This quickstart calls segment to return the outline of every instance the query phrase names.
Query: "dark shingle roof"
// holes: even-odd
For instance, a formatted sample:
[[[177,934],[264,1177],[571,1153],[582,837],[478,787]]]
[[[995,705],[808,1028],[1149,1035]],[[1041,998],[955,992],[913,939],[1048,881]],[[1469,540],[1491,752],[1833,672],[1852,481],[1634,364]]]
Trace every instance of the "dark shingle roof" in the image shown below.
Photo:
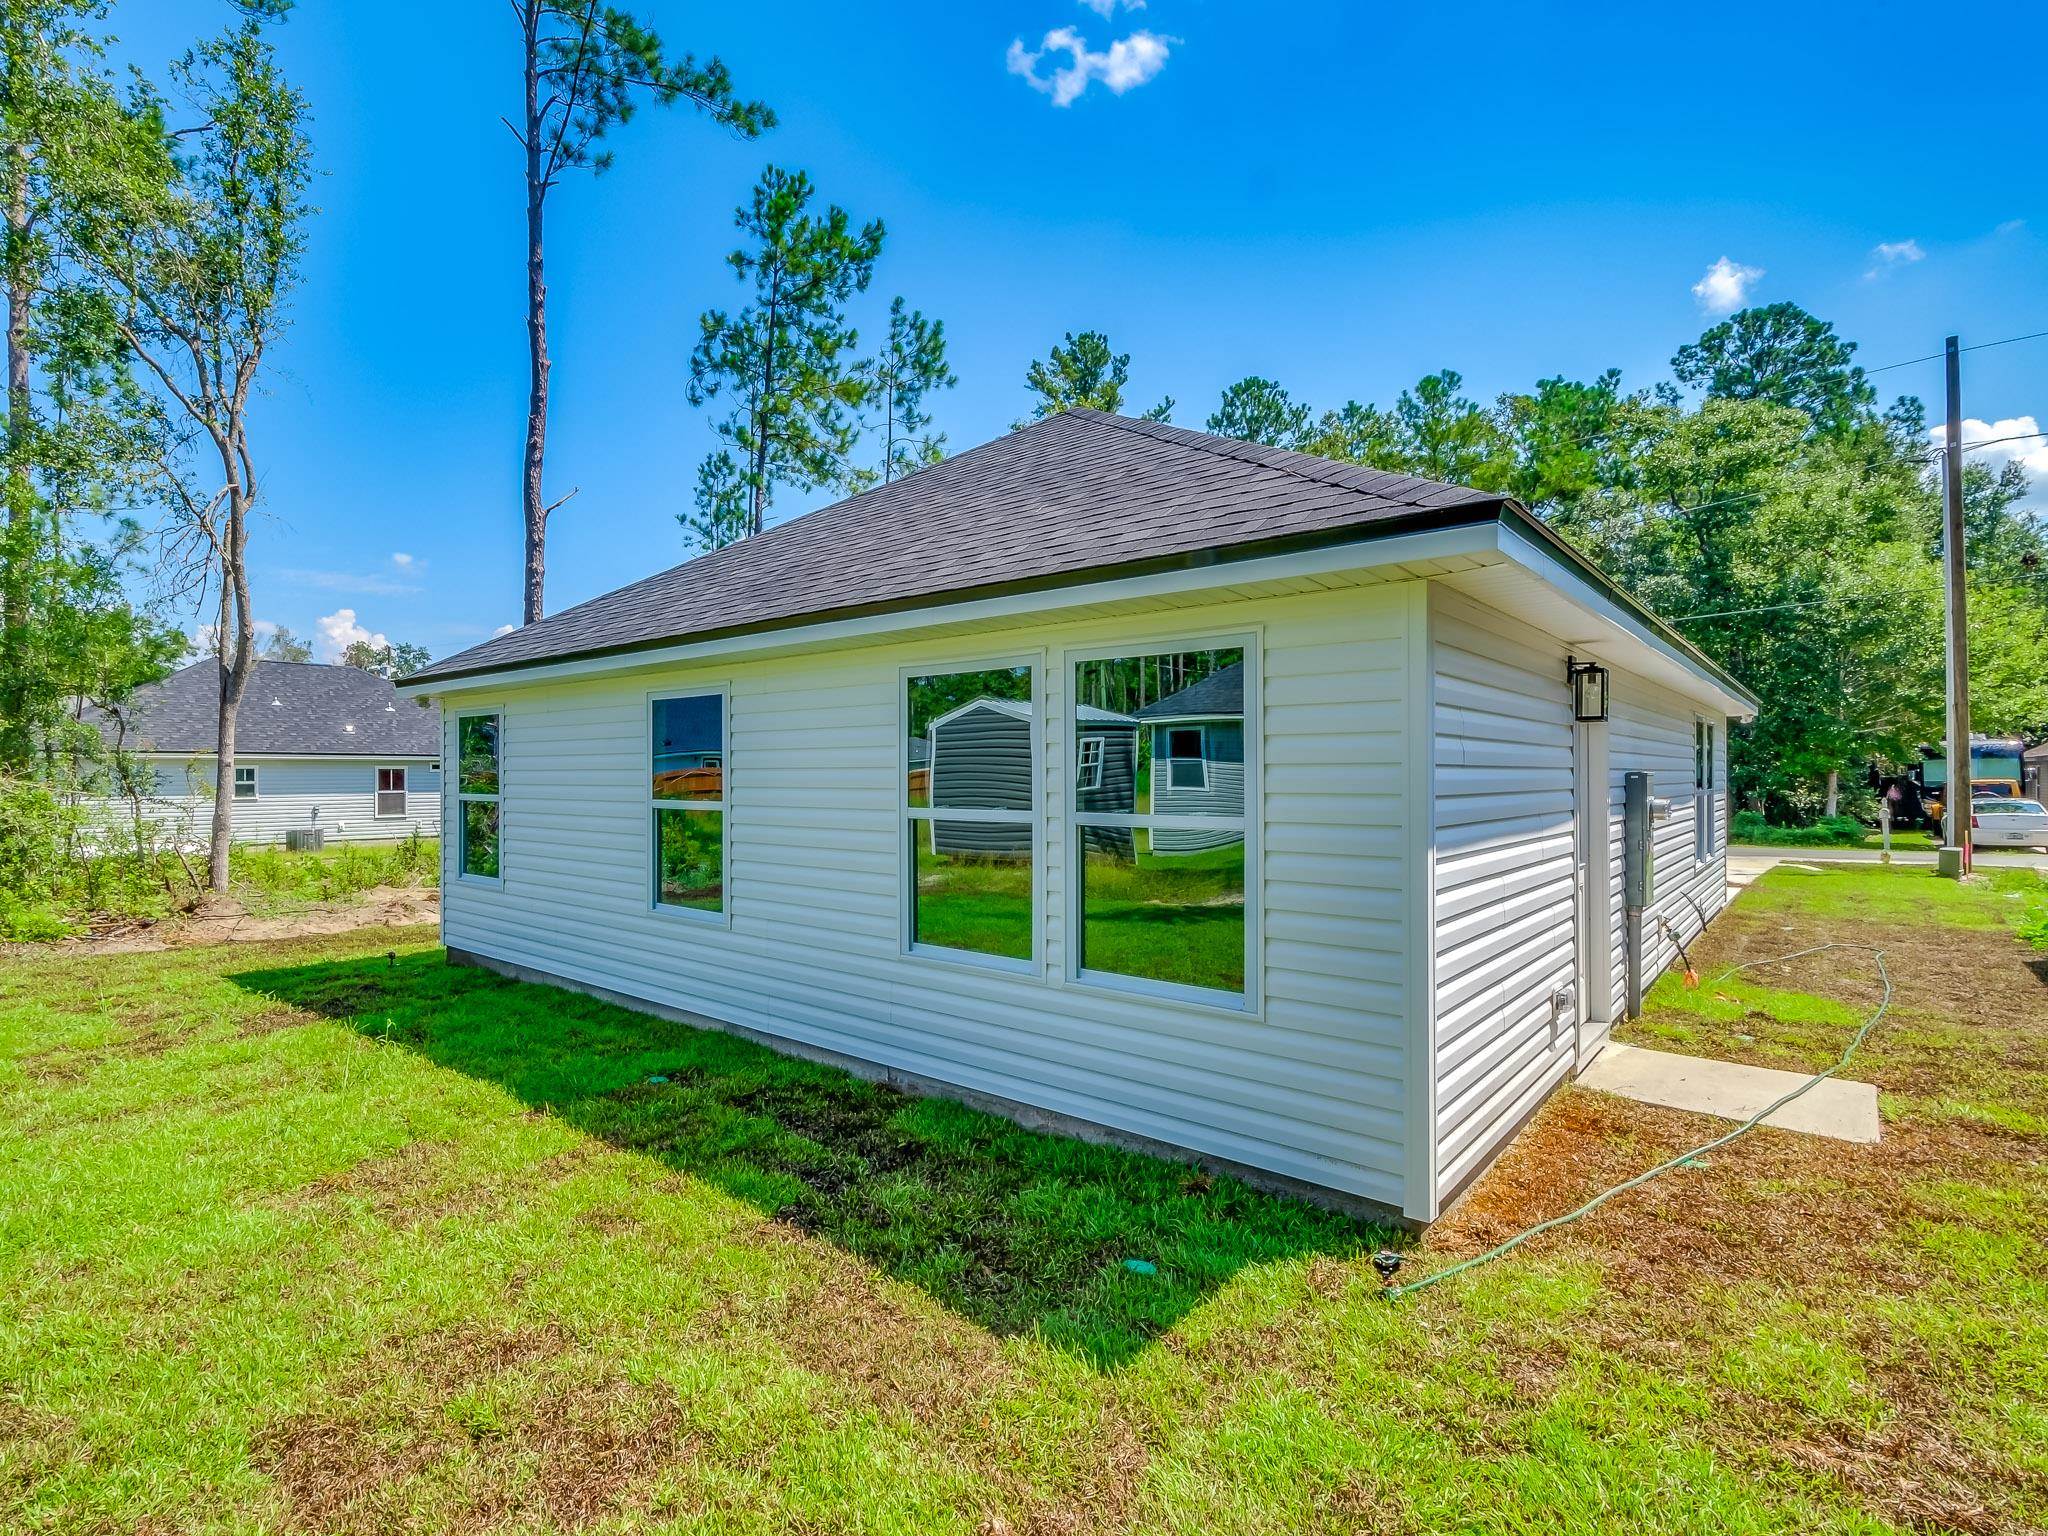
[[[1243,713],[1243,665],[1241,661],[1223,668],[1203,679],[1137,710],[1137,717],[1142,720],[1241,717]]]
[[[1214,551],[1284,547],[1414,522],[1445,523],[1478,519],[1502,508],[1502,496],[1148,422],[1077,409],[1049,418],[900,480],[834,504],[479,645],[422,670],[413,680],[435,679],[966,596],[1097,578],[1108,573],[1180,565]]]
[[[266,660],[256,662],[237,718],[237,752],[255,755],[439,756],[440,750],[439,708],[398,697],[391,681],[357,667]],[[124,712],[130,724],[123,744],[129,751],[212,752],[217,744],[218,663],[209,656],[137,691]],[[103,737],[113,740],[112,723],[97,719]]]

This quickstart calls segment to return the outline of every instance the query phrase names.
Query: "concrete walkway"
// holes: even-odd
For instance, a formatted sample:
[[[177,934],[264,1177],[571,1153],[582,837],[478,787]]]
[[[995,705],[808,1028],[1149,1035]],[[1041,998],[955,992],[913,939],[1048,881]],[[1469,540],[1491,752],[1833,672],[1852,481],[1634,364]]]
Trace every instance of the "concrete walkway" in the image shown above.
[[[1732,883],[1735,865],[1758,863],[1759,870],[1781,862],[1876,864],[1881,861],[1881,852],[1873,849],[1843,848],[1782,848],[1735,844],[1728,848]],[[1975,862],[1978,868],[2032,868],[2048,872],[2048,853],[2029,850],[1980,848],[1975,851]],[[1892,863],[1902,866],[1933,866],[1936,862],[1935,853],[1923,850],[1893,852]]]
[[[1738,1122],[1748,1119],[1808,1079],[1804,1074],[1674,1054],[1609,1042],[1577,1080],[1583,1086],[1659,1106],[1707,1114]],[[1874,1085],[1830,1078],[1764,1120],[1764,1125],[1858,1143],[1879,1141],[1878,1094]]]

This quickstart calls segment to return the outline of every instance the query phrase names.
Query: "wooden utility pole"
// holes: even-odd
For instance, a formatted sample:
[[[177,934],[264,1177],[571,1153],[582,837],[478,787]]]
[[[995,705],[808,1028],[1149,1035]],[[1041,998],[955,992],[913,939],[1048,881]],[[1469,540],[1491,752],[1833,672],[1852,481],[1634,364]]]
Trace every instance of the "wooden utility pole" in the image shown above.
[[[1946,425],[1944,459],[1945,522],[1943,539],[1947,606],[1947,727],[1948,789],[1946,843],[1956,851],[1953,860],[1956,874],[1967,874],[1972,867],[1971,816],[1972,779],[1965,574],[1965,537],[1963,504],[1959,337],[1946,338]]]

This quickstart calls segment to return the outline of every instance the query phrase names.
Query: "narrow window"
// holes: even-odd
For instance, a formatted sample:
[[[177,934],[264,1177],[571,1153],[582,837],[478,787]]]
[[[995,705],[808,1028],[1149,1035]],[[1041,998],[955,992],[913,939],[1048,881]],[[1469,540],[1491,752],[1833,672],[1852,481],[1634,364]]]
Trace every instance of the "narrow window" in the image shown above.
[[[726,700],[724,694],[715,692],[658,698],[650,702],[650,803],[653,849],[653,903],[660,908],[716,915],[725,911],[726,798],[725,771]]]
[[[258,770],[256,766],[238,766],[233,769],[233,798],[238,800],[258,798]]]
[[[376,798],[376,816],[381,817],[403,817],[407,810],[407,771],[404,767],[388,768],[377,769]]]
[[[1695,861],[1705,863],[1714,854],[1714,829],[1713,796],[1715,765],[1715,731],[1713,726],[1702,720],[1695,720]]]
[[[459,869],[463,876],[491,880],[501,878],[501,718],[498,714],[461,715],[457,722],[458,765],[457,782]]]
[[[1074,667],[1070,729],[1100,735],[1107,765],[1102,791],[1075,805],[1070,858],[1077,876],[1076,973],[1081,979],[1121,978],[1146,988],[1233,1001],[1245,998],[1253,934],[1247,919],[1247,776],[1246,651],[1234,647],[1115,656],[1081,661]]]
[[[906,837],[907,941],[912,948],[962,952],[1016,962],[1032,961],[1038,924],[1034,872],[1038,811],[1034,670],[1029,664],[907,676],[904,697],[907,762],[903,812]]]

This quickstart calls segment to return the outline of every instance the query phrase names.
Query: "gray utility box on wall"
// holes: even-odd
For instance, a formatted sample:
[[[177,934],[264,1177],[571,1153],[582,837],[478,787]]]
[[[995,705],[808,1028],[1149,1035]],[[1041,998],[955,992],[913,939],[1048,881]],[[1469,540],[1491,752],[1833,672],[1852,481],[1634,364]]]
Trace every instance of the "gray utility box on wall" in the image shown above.
[[[1632,1016],[1640,1013],[1643,992],[1644,912],[1654,901],[1654,826],[1670,817],[1670,801],[1651,795],[1651,775],[1641,770],[1624,774],[1624,903],[1626,918],[1626,991],[1627,1013]]]

